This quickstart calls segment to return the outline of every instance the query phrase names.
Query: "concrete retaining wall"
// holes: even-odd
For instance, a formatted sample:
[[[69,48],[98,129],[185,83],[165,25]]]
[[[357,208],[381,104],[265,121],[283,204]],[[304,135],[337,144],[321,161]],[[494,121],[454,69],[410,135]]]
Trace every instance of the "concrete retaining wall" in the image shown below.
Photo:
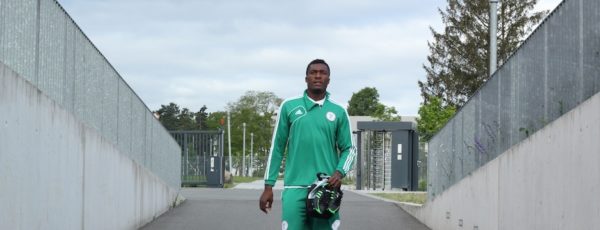
[[[25,80],[0,63],[0,229],[134,229],[143,225],[168,210],[175,200],[178,192],[145,168],[119,152],[115,146],[101,136],[95,130],[84,125],[72,115]]]
[[[600,94],[596,94],[572,110],[478,169],[421,207],[403,207],[432,229],[476,229],[480,230],[525,229],[597,229],[600,223]]]

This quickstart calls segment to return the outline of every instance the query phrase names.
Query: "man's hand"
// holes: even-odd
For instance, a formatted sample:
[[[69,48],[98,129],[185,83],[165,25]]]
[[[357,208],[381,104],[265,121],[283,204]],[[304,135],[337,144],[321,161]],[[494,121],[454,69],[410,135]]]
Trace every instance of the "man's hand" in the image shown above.
[[[343,176],[342,175],[339,171],[336,170],[333,175],[329,177],[328,183],[331,188],[335,188],[338,189],[341,187],[342,181]]]
[[[270,185],[265,185],[265,187],[261,196],[259,200],[259,207],[264,213],[268,214],[269,210],[270,211],[273,201],[273,197],[272,186]]]

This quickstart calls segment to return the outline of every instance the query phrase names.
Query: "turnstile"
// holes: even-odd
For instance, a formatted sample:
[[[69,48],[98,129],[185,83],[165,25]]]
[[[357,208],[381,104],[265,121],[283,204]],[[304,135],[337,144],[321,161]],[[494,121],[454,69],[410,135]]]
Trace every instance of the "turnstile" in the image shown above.
[[[407,191],[413,191],[418,189],[418,136],[414,123],[408,122],[357,122],[358,133],[356,131],[358,147],[356,175],[356,189],[382,190],[399,189]]]

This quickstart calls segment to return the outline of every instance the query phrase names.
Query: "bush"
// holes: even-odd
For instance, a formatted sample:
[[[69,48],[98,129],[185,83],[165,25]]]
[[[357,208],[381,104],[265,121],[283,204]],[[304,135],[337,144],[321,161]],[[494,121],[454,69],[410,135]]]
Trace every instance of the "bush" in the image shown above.
[[[418,187],[418,191],[427,191],[427,181],[425,180],[419,180]]]

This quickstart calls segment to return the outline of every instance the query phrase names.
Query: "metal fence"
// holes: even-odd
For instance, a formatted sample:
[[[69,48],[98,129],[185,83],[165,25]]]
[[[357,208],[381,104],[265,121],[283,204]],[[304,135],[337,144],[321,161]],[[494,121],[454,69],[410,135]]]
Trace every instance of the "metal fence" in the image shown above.
[[[234,176],[240,176],[263,177],[266,167],[268,156],[262,155],[256,155],[252,156],[248,153],[247,153],[244,160],[244,156],[232,156],[232,161],[231,174]],[[229,164],[229,160],[228,156],[225,156],[225,170],[230,171]]]
[[[104,138],[114,144],[121,152],[152,171],[172,186],[180,187],[180,161],[179,148],[166,130],[153,116],[147,107],[63,9],[55,0],[0,0],[0,61],[26,79],[89,127],[95,128]]]
[[[222,161],[223,159],[223,131],[169,131],[181,148],[181,181],[183,186],[191,186],[206,185],[211,174],[210,172],[219,174],[213,176],[222,177],[223,175]],[[215,169],[220,171],[214,172]],[[216,158],[218,162],[214,162]]]
[[[600,91],[600,15],[600,0],[565,0],[554,10],[524,43],[494,75],[445,126],[429,143],[428,190],[430,200],[478,168],[548,124],[593,95]]]

